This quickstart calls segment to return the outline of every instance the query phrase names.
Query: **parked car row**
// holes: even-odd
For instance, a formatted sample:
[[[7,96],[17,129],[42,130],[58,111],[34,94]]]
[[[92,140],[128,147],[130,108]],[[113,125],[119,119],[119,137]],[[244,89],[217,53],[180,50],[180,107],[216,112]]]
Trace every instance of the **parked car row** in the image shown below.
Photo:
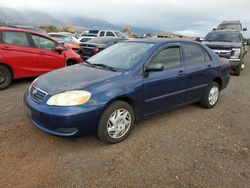
[[[59,42],[47,36],[31,31],[7,28],[0,28],[0,89],[7,88],[13,78],[39,76],[25,93],[24,100],[30,120],[37,128],[51,135],[67,137],[87,135],[95,133],[102,141],[112,144],[120,142],[128,137],[136,122],[148,116],[162,111],[197,102],[205,108],[212,108],[217,104],[221,91],[227,87],[230,79],[230,64],[239,57],[238,45],[232,46],[232,42],[237,43],[242,36],[241,31],[214,31],[207,35],[203,44],[188,40],[180,39],[156,39],[150,38],[146,39],[128,40],[124,37],[112,36],[105,30],[90,30],[87,35],[92,35],[90,40],[81,44],[79,53],[85,59],[89,59],[82,62],[81,56]],[[224,42],[225,49],[218,52],[216,44]],[[231,53],[226,52],[227,47],[230,46]],[[213,52],[222,56],[227,58],[221,58]],[[65,67],[74,64],[73,66]]]

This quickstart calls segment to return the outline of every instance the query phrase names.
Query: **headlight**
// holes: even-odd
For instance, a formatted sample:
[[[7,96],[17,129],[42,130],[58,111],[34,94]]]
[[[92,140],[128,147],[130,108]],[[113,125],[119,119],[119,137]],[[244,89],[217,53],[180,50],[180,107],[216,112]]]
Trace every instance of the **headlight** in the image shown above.
[[[235,58],[239,58],[241,53],[241,49],[239,48],[233,48],[234,53],[233,57]]]
[[[67,92],[57,94],[51,97],[47,102],[48,105],[59,106],[71,106],[82,105],[86,103],[90,99],[91,95],[91,93],[87,91],[65,91]]]

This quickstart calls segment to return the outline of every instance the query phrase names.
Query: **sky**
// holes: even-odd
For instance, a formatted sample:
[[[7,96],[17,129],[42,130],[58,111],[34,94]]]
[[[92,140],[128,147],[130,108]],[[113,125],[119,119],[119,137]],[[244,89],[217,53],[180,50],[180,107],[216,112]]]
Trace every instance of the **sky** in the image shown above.
[[[228,0],[150,0],[69,0],[0,0],[0,6],[2,6],[24,10],[35,10],[44,12],[54,16],[66,15],[73,16],[85,16],[93,18],[102,19],[114,24],[151,28],[158,30],[169,32],[176,32],[182,34],[188,35],[203,36],[218,25],[223,20],[241,20],[243,27],[247,27],[249,31],[243,33],[248,38],[250,37],[250,0],[240,0],[236,1]]]

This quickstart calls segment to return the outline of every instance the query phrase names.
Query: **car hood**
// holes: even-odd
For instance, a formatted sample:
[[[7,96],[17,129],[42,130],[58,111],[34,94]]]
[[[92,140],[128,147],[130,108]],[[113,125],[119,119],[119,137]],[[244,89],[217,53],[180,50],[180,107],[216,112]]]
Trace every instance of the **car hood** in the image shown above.
[[[108,79],[118,76],[122,74],[121,72],[115,72],[103,69],[90,67],[86,65],[81,64],[77,64],[69,67],[67,67],[45,74],[41,76],[34,82],[34,86],[35,86],[51,95],[66,91],[73,90],[83,89],[89,86]]]
[[[213,42],[205,41],[202,43],[209,47],[213,49],[219,48],[218,49],[222,48],[225,49],[240,48],[242,44],[239,42]]]

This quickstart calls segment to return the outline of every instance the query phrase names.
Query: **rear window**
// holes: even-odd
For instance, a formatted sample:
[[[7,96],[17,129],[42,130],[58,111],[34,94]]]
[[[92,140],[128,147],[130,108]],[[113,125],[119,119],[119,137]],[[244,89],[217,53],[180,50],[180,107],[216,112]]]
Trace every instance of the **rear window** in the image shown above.
[[[2,39],[4,44],[8,44],[10,45],[21,46],[30,47],[30,45],[28,41],[26,33],[18,32],[2,32]]]
[[[105,35],[105,31],[101,31],[103,32],[100,32],[100,35],[101,37]]]
[[[109,31],[106,33],[106,36],[110,36],[115,37],[114,33]]]
[[[242,30],[242,28],[241,24],[237,24],[231,23],[233,24],[226,23],[228,24],[223,24],[219,25],[218,29],[221,30]]]

